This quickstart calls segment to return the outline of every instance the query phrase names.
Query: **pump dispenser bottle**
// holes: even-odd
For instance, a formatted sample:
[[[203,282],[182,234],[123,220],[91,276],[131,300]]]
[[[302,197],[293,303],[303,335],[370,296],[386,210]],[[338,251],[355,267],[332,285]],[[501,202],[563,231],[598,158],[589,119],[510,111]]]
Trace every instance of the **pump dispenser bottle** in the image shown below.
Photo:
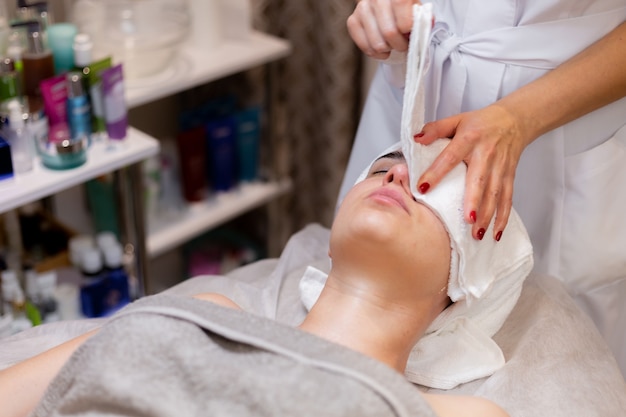
[[[20,174],[33,170],[34,151],[33,140],[29,132],[25,127],[23,107],[18,102],[12,102],[9,109],[9,119],[8,126],[3,129],[11,147],[13,166],[15,173]]]
[[[17,101],[19,104],[23,104],[21,96],[20,79],[19,74],[16,69],[14,61],[8,57],[0,59],[0,112],[2,116],[8,116],[10,103]]]
[[[130,302],[128,276],[123,265],[123,250],[121,244],[117,243],[110,245],[103,248],[106,279],[106,297],[105,295],[102,316],[108,316],[121,308]]]
[[[66,75],[67,99],[67,116],[70,128],[71,136],[74,139],[79,139],[83,137],[89,138],[91,133],[91,113],[89,100],[84,88],[82,73],[76,72],[71,72]]]
[[[55,76],[54,67],[53,56],[51,51],[45,47],[39,23],[38,21],[31,21],[26,23],[28,34],[27,41],[29,45],[22,55],[24,94],[29,98],[29,107],[31,111],[41,108],[42,104],[41,97],[41,93],[39,85],[42,80]]]
[[[89,66],[93,61],[93,43],[91,40],[89,35],[84,33],[80,33],[75,36],[73,45],[74,59],[74,64],[77,71],[83,72],[85,68]]]

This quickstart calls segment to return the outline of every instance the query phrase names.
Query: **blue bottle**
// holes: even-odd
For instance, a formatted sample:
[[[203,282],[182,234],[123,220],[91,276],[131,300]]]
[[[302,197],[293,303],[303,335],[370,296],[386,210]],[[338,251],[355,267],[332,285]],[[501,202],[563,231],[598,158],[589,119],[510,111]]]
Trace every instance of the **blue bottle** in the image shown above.
[[[105,268],[104,272],[105,278],[105,287],[102,308],[102,316],[107,316],[112,314],[130,302],[129,285],[129,281],[128,276],[123,266],[123,250],[120,244],[116,243],[107,245],[102,248]]]
[[[102,256],[100,252],[97,248],[90,248],[84,250],[81,255],[81,263],[82,281],[80,287],[80,292],[81,310],[83,315],[88,318],[101,317],[103,313],[103,300],[105,297],[105,276],[103,272],[103,267]]]
[[[82,74],[78,72],[71,72],[66,75],[67,96],[68,94],[67,105],[67,115],[72,139],[79,139],[83,137],[89,138],[91,134],[91,109],[88,96],[85,91],[84,87]]]

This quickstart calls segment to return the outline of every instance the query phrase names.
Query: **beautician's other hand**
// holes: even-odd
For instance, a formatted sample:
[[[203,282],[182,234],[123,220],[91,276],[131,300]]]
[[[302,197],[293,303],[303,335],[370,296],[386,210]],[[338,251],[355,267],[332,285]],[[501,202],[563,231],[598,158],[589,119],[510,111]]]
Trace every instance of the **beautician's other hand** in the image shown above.
[[[347,19],[348,30],[355,44],[367,55],[376,59],[388,59],[391,49],[403,52],[408,49],[408,36],[412,28],[413,21],[412,12],[412,5],[421,3],[417,0],[359,0],[354,11]]]
[[[524,148],[530,141],[525,136],[515,116],[497,103],[479,110],[460,114],[426,124],[421,132],[415,136],[415,142],[426,145],[441,137],[453,138],[451,142],[422,175],[418,181],[418,190],[424,193],[436,186],[451,169],[463,161],[468,165],[464,203],[464,219],[472,225],[472,234],[474,238],[482,240],[491,220],[495,214],[493,238],[499,240],[507,223],[512,205],[513,185],[516,168]]]

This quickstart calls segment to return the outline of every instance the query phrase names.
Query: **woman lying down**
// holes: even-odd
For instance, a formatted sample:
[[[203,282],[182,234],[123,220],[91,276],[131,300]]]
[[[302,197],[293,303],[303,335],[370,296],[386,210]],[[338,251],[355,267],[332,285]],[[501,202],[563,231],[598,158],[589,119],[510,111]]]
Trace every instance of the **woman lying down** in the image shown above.
[[[435,337],[440,333],[455,334],[449,322],[462,327],[462,318],[471,320],[472,309],[480,307],[482,299],[471,294],[482,291],[476,283],[462,284],[464,270],[471,276],[471,259],[463,259],[467,255],[482,257],[481,250],[493,253],[496,244],[459,240],[452,226],[442,223],[442,212],[413,196],[409,183],[409,167],[398,150],[376,160],[342,203],[332,227],[329,249],[333,264],[319,297],[298,329],[241,311],[234,302],[219,294],[201,294],[193,298],[174,295],[157,295],[140,299],[115,315],[102,327],[0,372],[1,416],[95,415],[120,416],[183,416],[188,415],[259,416],[301,415],[324,416],[507,416],[505,411],[485,398],[422,394],[404,375],[412,356],[423,362],[418,341]],[[523,235],[512,233],[507,248],[528,248]],[[526,276],[528,263],[518,263],[512,275]],[[485,275],[495,274],[489,264],[483,264]],[[438,330],[433,332],[433,325],[439,322]]]

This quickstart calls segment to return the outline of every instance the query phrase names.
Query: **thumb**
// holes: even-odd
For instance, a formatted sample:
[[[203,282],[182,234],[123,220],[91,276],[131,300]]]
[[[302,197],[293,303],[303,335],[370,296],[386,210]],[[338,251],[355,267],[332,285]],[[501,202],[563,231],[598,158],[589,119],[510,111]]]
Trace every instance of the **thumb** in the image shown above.
[[[459,121],[459,115],[457,115],[431,122],[424,125],[421,131],[414,136],[415,142],[425,145],[428,145],[436,140],[440,138],[450,138],[454,137]]]

